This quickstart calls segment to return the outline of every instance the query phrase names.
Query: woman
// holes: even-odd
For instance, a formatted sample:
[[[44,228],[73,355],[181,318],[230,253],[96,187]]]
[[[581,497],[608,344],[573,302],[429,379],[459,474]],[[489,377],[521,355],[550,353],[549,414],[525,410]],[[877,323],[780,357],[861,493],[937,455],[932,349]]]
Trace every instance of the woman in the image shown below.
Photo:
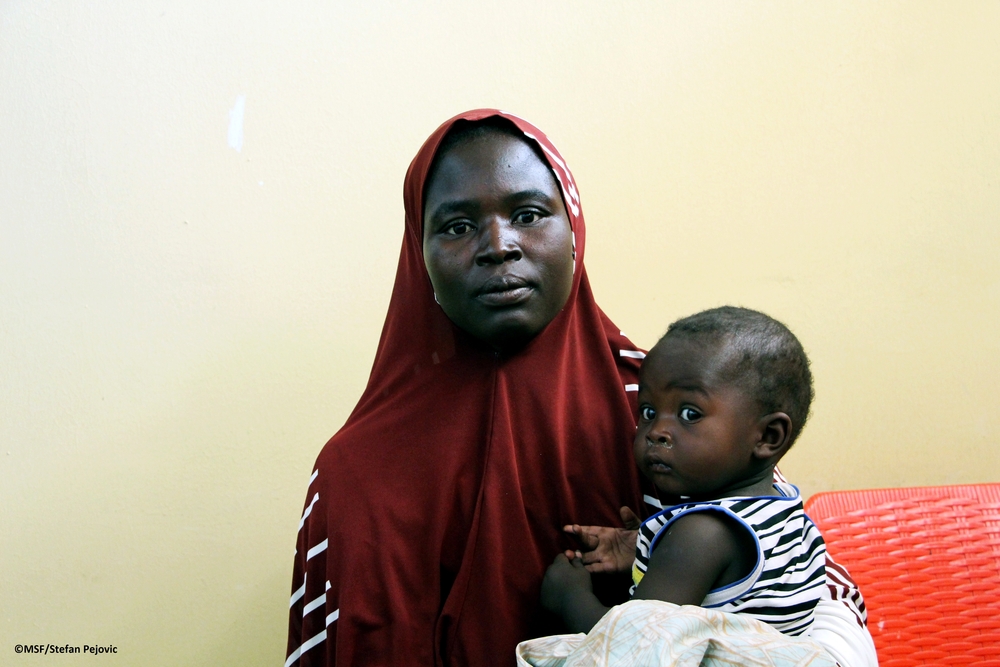
[[[630,451],[639,352],[596,306],[584,268],[585,226],[575,183],[561,156],[541,132],[522,119],[493,110],[477,110],[452,118],[430,136],[409,167],[404,187],[406,226],[392,297],[368,386],[345,426],[324,446],[311,479],[297,543],[287,665],[513,665],[516,642],[551,631],[537,604],[541,578],[553,555],[570,546],[560,528],[567,524],[613,525],[620,506],[642,507],[643,495]]]

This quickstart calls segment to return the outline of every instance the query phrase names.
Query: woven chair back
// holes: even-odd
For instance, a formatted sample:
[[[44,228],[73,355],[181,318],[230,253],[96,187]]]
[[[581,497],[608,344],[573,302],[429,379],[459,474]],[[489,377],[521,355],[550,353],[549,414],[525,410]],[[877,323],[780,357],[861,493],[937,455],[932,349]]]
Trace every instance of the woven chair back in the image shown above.
[[[809,499],[804,509],[818,526],[833,557],[848,569],[863,593],[867,607],[869,628],[874,639],[881,667],[913,667],[924,665],[1000,667],[1000,483],[819,493]]]

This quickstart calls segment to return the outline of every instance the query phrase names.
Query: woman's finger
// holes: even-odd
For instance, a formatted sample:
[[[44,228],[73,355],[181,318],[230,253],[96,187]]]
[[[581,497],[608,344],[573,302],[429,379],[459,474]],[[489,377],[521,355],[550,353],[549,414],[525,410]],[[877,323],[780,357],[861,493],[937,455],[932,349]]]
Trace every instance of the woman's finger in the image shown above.
[[[626,529],[631,530],[638,530],[641,524],[639,517],[627,506],[620,507],[620,515]]]
[[[589,551],[596,549],[600,543],[599,537],[593,527],[586,526],[588,527],[579,527],[579,532],[577,533],[577,537],[582,546]]]

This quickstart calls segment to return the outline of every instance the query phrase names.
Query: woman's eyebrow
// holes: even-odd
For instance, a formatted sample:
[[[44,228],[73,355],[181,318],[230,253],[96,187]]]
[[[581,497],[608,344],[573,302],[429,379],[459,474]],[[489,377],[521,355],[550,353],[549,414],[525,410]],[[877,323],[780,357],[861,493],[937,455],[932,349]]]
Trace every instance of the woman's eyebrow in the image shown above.
[[[507,203],[517,202],[527,199],[531,199],[540,200],[550,204],[552,199],[550,194],[538,189],[527,189],[507,195],[503,200]]]
[[[436,218],[458,212],[474,212],[478,210],[479,206],[474,200],[453,200],[446,201],[437,206],[430,214],[429,218]]]
[[[474,214],[480,210],[481,204],[475,199],[456,199],[443,202],[430,212],[428,219],[433,219],[459,212],[467,212]],[[526,189],[503,196],[504,203],[509,205],[526,200],[536,200],[551,206],[552,200],[551,195],[539,189]]]

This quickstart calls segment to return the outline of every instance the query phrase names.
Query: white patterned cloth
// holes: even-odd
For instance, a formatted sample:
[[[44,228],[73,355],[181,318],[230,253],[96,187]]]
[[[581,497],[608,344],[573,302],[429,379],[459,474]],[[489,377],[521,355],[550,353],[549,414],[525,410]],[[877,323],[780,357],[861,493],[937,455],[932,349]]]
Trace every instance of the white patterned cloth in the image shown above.
[[[838,664],[815,642],[804,637],[792,637],[746,615],[727,613],[699,607],[649,600],[633,600],[612,608],[588,634],[547,636],[522,642],[516,648],[517,667],[615,667],[638,666],[688,667],[834,667]]]

